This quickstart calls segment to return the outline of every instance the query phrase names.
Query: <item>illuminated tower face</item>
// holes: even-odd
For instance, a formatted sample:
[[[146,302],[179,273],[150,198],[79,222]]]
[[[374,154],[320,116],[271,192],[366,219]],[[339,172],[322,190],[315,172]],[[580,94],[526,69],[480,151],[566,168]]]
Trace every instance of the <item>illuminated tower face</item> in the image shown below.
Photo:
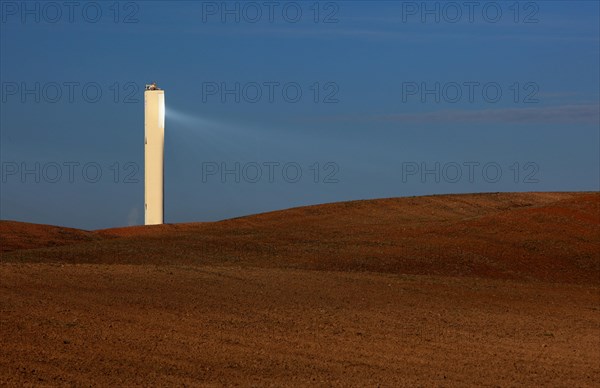
[[[145,86],[146,90],[144,94],[145,100],[145,167],[144,171],[145,181],[145,224],[150,225],[163,224],[164,198],[164,134],[165,108],[164,91],[157,88],[155,84]]]

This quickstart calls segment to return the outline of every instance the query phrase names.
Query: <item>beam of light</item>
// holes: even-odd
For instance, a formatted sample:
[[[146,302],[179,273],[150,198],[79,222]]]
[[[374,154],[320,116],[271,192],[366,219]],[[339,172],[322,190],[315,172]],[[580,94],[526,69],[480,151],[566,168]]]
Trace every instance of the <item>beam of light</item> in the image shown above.
[[[234,162],[255,162],[262,166],[266,162],[274,162],[282,164],[291,161],[300,161],[289,159],[289,155],[299,151],[304,154],[311,144],[311,139],[305,137],[301,134],[296,136],[268,127],[249,125],[218,119],[204,117],[196,112],[188,113],[166,106],[166,134],[177,144],[173,148],[176,160],[170,166],[178,166],[183,171],[191,171],[191,166],[201,166],[201,162],[208,162],[227,163],[230,168]],[[289,187],[283,184],[280,177],[277,184],[269,184],[269,188],[276,197],[283,197],[288,194]],[[222,190],[221,194],[227,196],[230,201],[236,202],[235,194],[228,190]],[[267,183],[267,173],[266,167],[262,172],[263,176],[262,183]],[[174,142],[166,141],[167,147]]]
[[[227,126],[222,123],[195,115],[193,115],[176,110],[170,107],[166,107],[166,115],[168,120],[176,124],[176,128],[180,128],[188,130],[193,130],[201,132],[211,132],[215,130],[224,130]]]
[[[179,138],[187,145],[209,149],[211,152],[215,152],[227,157],[235,156],[240,157],[248,154],[254,146],[261,142],[261,132],[263,132],[249,126],[242,126],[227,122],[204,117],[196,114],[191,114],[180,111],[168,106],[166,107],[167,131],[170,136],[175,136]]]

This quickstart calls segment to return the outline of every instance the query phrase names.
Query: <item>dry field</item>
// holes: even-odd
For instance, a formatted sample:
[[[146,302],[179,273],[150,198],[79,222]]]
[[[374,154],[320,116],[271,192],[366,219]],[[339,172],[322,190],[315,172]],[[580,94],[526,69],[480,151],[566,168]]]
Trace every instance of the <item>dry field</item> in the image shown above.
[[[211,223],[184,224],[88,231],[4,221],[0,223],[0,385],[132,385],[377,386],[462,386],[466,385],[523,386],[600,386],[600,193],[524,193],[433,196],[349,202],[306,207]]]

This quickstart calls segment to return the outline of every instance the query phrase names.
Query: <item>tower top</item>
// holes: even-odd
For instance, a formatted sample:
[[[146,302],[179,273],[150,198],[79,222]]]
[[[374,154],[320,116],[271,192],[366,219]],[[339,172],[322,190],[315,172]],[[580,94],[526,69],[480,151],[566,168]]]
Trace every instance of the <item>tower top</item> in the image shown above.
[[[145,89],[146,90],[162,90],[157,86],[156,82],[154,82],[150,84],[146,84]]]

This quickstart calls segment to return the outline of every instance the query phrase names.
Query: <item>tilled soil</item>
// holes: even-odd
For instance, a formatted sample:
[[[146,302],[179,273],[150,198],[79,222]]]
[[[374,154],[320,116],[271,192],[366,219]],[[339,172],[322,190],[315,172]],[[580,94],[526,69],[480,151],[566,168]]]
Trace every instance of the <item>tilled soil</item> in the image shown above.
[[[535,193],[446,196],[365,201],[301,208],[214,223],[129,228],[92,232],[18,223],[0,223],[0,243],[11,242],[0,256],[0,385],[129,385],[380,386],[600,386],[600,377],[600,196],[596,193]]]
[[[0,289],[1,335],[0,374],[2,384],[136,385],[140,384],[295,385],[450,385],[597,386],[600,382],[600,319],[597,287],[491,280],[253,268],[99,265],[4,264],[0,266],[2,284]]]

